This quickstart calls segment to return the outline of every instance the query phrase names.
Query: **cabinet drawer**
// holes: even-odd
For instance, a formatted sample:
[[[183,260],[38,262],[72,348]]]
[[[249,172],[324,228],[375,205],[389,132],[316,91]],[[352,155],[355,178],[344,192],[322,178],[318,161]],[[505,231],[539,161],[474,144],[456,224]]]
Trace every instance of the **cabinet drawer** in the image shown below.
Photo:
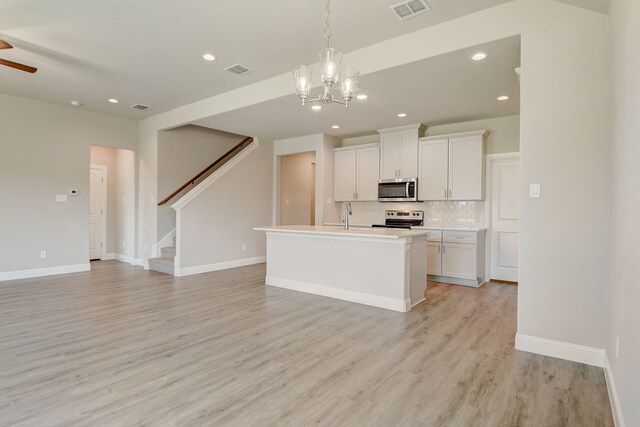
[[[477,233],[472,231],[444,231],[443,236],[443,242],[458,243],[477,244]]]
[[[428,241],[437,242],[441,242],[442,240],[442,231],[440,230],[427,230],[427,239]]]

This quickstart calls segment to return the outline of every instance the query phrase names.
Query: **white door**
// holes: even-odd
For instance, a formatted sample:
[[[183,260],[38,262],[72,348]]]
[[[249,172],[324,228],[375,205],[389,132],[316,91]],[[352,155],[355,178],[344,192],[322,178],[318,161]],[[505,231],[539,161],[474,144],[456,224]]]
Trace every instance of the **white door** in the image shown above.
[[[448,160],[448,139],[425,141],[419,142],[419,166],[418,187],[419,199],[424,201],[437,200],[447,200]]]
[[[491,162],[491,179],[492,183],[491,208],[491,279],[518,282],[519,233],[520,189],[520,176],[519,161],[516,157],[509,159],[496,159]]]
[[[361,201],[377,201],[378,191],[379,169],[379,148],[377,147],[357,149],[357,182],[356,189],[357,195],[356,200]]]
[[[449,200],[480,200],[484,198],[482,190],[484,179],[484,162],[483,143],[482,136],[473,136],[469,137],[453,138],[449,139]]]
[[[103,249],[103,235],[104,237],[103,222],[104,209],[103,202],[103,182],[104,176],[102,168],[90,168],[90,210],[89,215],[90,227],[89,234],[90,238],[89,257],[91,260],[96,259],[102,259]]]
[[[398,132],[394,132],[390,133],[382,133],[380,136],[380,147],[381,151],[380,156],[380,179],[393,179],[398,178],[399,152],[399,136]]]
[[[334,201],[350,201],[355,200],[356,186],[356,149],[351,150],[339,151],[334,151]]]
[[[400,150],[399,157],[400,178],[416,178],[418,175],[418,161],[417,157],[418,149],[418,139],[416,130],[408,130],[399,132],[399,146]]]

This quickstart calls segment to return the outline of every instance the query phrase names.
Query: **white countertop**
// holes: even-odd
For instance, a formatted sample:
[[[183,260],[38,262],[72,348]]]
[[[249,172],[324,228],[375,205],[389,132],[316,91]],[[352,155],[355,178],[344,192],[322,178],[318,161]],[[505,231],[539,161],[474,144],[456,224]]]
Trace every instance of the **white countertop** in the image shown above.
[[[413,226],[412,229],[415,230],[432,230],[455,231],[471,231],[473,232],[486,231],[489,229],[485,227],[469,227],[450,225],[437,226],[435,225],[426,225],[424,226]],[[371,228],[371,224],[350,224],[350,227],[365,228]],[[326,226],[342,227],[342,224],[336,223],[325,223],[325,227]]]
[[[373,238],[396,239],[408,238],[417,236],[426,235],[426,230],[413,229],[409,230],[404,229],[382,228],[371,228],[369,225],[367,228],[357,227],[346,230],[341,226],[320,226],[298,225],[292,225],[288,226],[256,227],[253,230],[260,231],[290,233],[315,234],[341,236],[348,236]]]

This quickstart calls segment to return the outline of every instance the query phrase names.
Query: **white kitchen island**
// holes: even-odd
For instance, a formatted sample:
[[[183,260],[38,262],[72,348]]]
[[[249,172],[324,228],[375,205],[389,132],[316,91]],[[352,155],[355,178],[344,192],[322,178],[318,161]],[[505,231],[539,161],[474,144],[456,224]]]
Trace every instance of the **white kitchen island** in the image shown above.
[[[384,228],[353,228],[349,230],[332,226],[280,226],[276,227],[258,227],[253,230],[267,232],[267,262],[266,285],[273,286],[404,312],[423,301],[426,287],[426,230],[408,230]]]

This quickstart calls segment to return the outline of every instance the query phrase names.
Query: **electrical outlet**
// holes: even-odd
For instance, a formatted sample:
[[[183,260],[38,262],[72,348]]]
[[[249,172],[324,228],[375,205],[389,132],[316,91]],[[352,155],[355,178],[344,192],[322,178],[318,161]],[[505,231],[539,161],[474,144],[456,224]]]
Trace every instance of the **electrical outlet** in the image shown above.
[[[47,256],[46,250],[44,250],[40,252],[40,257],[41,259],[45,259]]]
[[[619,336],[616,336],[615,353],[616,360],[620,359],[619,358],[619,354],[620,340]]]
[[[241,246],[241,250],[244,251],[246,251],[247,247],[246,248],[246,244],[242,244]]]

